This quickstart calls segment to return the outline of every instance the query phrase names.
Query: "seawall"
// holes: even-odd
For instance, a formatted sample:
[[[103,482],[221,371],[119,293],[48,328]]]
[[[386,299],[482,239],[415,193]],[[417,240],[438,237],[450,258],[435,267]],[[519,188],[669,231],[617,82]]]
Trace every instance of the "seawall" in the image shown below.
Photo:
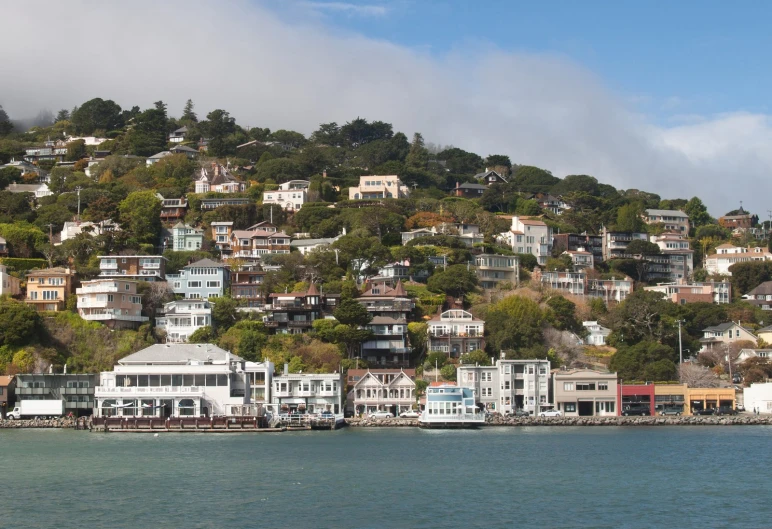
[[[52,419],[15,420],[4,419],[0,419],[0,429],[23,428],[76,428],[77,424],[77,419],[72,418],[56,418]],[[85,424],[82,420],[80,421],[81,427],[86,424],[90,424],[90,420]]]
[[[486,421],[486,426],[497,427],[572,426],[704,426],[727,425],[772,425],[772,416],[737,415],[739,416],[669,416],[627,417],[621,416],[599,417],[505,417],[499,416],[489,417]],[[418,420],[414,419],[345,419],[350,427],[413,427],[418,426]]]

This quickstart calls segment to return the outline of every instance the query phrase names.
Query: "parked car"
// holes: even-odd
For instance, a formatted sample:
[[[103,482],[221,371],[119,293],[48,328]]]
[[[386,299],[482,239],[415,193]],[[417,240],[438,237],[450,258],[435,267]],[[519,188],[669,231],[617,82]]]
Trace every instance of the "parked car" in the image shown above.
[[[730,406],[719,406],[719,407],[715,409],[715,415],[737,415],[738,413],[739,412]]]
[[[664,416],[667,415],[672,415],[679,416],[682,414],[682,410],[678,408],[672,407],[668,407],[670,408],[664,408],[660,411],[660,415]]]
[[[332,419],[335,417],[332,411],[327,410],[320,413],[319,417],[323,419]]]
[[[562,412],[558,410],[553,409],[551,410],[546,410],[539,413],[539,417],[558,417],[562,416]]]
[[[622,414],[624,416],[650,416],[650,411],[648,408],[640,407],[627,407],[623,409]]]
[[[712,415],[714,414],[714,410],[715,409],[712,408],[708,409],[693,410],[693,415]]]
[[[394,417],[394,416],[391,412],[380,410],[382,411],[378,411],[370,413],[369,417],[371,418],[378,419],[389,419]]]
[[[417,411],[413,410],[408,410],[410,411],[404,411],[400,414],[400,418],[418,418],[421,416],[420,415]]]
[[[527,417],[531,415],[529,411],[522,409],[517,409],[509,411],[505,414],[508,416],[523,417]]]

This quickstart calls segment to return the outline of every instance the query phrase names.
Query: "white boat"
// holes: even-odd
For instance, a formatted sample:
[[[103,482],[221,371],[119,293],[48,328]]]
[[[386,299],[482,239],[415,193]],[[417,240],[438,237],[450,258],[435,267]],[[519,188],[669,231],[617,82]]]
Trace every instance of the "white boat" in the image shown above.
[[[485,424],[485,415],[476,408],[473,390],[469,388],[463,388],[448,384],[427,387],[426,394],[426,406],[419,419],[419,425],[423,428],[476,428]]]

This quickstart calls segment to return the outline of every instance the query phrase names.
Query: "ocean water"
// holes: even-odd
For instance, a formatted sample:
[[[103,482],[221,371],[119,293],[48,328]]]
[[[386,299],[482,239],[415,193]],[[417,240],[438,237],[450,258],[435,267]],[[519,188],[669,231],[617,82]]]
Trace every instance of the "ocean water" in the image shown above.
[[[476,431],[453,431],[406,429],[347,429],[334,432],[290,432],[271,434],[111,434],[56,430],[0,430],[0,470],[6,486],[0,511],[1,528],[129,528],[491,528],[528,527],[551,528],[645,528],[772,527],[770,427],[738,426],[734,427],[575,427],[489,428]]]

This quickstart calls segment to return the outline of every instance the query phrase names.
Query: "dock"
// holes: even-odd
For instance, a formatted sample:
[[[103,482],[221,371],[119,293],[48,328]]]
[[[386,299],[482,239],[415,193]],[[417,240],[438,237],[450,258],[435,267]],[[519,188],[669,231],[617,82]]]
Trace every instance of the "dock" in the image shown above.
[[[177,417],[164,419],[156,417],[138,418],[124,418],[120,417],[100,418],[93,418],[92,431],[103,432],[123,432],[148,433],[152,432],[219,433],[262,432],[276,432],[286,430],[281,427],[272,427],[264,417],[244,417],[181,418]]]

